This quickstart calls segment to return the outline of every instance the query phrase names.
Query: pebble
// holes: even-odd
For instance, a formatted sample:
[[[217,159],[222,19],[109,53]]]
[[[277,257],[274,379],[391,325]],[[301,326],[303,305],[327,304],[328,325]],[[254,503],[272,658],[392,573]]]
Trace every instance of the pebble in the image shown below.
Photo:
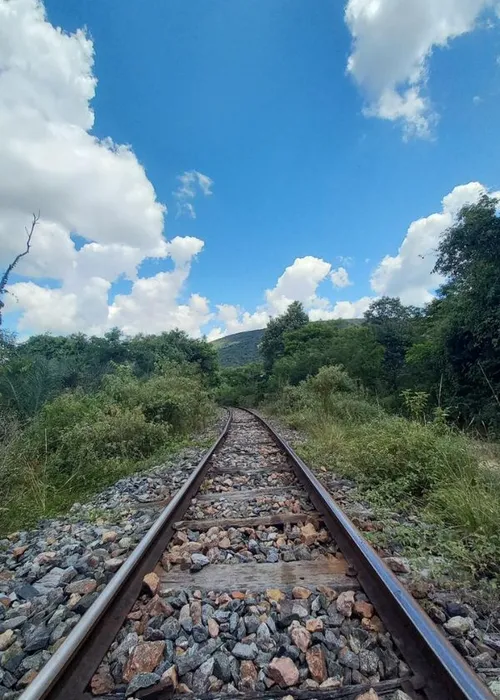
[[[456,616],[449,619],[444,625],[445,630],[450,634],[454,636],[461,636],[473,628],[474,624],[470,618],[460,616]]]
[[[133,677],[127,688],[126,693],[126,697],[133,696],[135,692],[143,688],[147,688],[156,684],[160,681],[161,677],[155,673],[140,673]]]

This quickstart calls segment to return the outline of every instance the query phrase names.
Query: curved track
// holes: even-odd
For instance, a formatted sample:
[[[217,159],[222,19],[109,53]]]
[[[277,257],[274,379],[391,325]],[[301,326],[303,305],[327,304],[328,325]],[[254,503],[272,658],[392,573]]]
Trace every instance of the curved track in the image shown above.
[[[243,693],[250,697],[277,697],[292,693],[295,698],[356,698],[373,686],[378,696],[391,698],[398,689],[412,698],[482,700],[493,697],[359,533],[308,467],[259,415],[249,411],[233,410],[224,431],[127,561],[75,629],[22,696],[22,700],[83,700],[97,697],[119,699],[131,696],[153,700],[191,691],[197,696],[220,697]]]

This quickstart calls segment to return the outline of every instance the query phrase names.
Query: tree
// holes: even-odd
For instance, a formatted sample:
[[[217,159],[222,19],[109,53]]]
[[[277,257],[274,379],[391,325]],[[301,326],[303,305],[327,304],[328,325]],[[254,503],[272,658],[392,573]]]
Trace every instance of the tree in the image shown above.
[[[11,263],[10,263],[0,279],[0,328],[2,324],[2,312],[5,305],[2,298],[7,292],[6,288],[9,280],[10,275],[21,259],[29,253],[33,234],[40,217],[40,214],[37,215],[33,214],[32,224],[30,229],[26,228],[27,241],[25,250],[17,255]]]
[[[286,382],[295,385],[308,377],[315,375],[324,365],[342,365],[351,376],[367,388],[377,389],[382,376],[383,347],[378,343],[371,328],[354,324],[348,324],[343,320],[313,322],[299,329],[286,332],[284,336],[284,352],[282,357],[275,362],[272,373],[278,387]]]
[[[373,302],[365,313],[365,322],[374,331],[376,339],[384,348],[384,358],[383,362],[385,379],[388,385],[389,390],[394,391],[401,386],[401,375],[405,362],[406,353],[417,336],[417,326],[416,321],[422,317],[422,313],[418,308],[411,306],[404,306],[399,299],[385,296]]]
[[[283,355],[284,349],[284,334],[288,331],[294,330],[302,327],[309,323],[309,318],[303,307],[302,302],[294,301],[288,308],[284,314],[270,320],[263,335],[259,348],[261,354],[263,358],[264,370],[269,374],[276,360]]]
[[[452,398],[460,421],[498,428],[500,424],[500,277],[500,219],[497,214],[498,200],[484,195],[478,203],[466,206],[462,209],[455,224],[446,231],[438,247],[438,255],[434,271],[446,276],[447,280],[440,290],[440,299],[435,303],[432,314],[430,334],[444,349],[446,362],[453,379],[454,394]]]

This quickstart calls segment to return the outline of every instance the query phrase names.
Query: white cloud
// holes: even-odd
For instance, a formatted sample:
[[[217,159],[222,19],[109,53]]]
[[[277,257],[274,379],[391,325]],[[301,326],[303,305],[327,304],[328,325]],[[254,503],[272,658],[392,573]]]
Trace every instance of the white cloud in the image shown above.
[[[263,308],[257,309],[254,313],[250,313],[238,306],[227,304],[221,304],[217,306],[218,313],[216,318],[224,324],[224,332],[220,327],[214,330],[218,331],[223,335],[236,333],[251,330],[260,329],[266,326],[270,317],[269,313]]]
[[[181,237],[177,236],[167,243],[166,248],[168,252],[176,264],[181,265],[185,265],[191,261],[193,257],[200,253],[204,246],[204,240],[189,236]]]
[[[175,303],[181,292],[189,273],[189,265],[170,272],[162,272],[152,277],[139,279],[134,283],[131,293],[127,295],[116,295],[110,310],[111,325],[120,327],[128,334],[132,335],[141,332],[150,334],[159,333],[166,329],[179,328],[194,337],[199,337],[202,333],[200,328],[213,318],[207,299],[197,294],[191,294],[188,302],[183,304]]]
[[[276,285],[265,293],[266,303],[258,307],[254,313],[250,313],[237,306],[225,304],[218,305],[217,319],[221,324],[210,331],[209,339],[215,339],[228,334],[265,327],[270,318],[283,313],[293,301],[301,301],[311,320],[323,320],[362,317],[374,297],[364,297],[356,301],[340,301],[332,306],[329,299],[318,296],[317,291],[320,284],[329,277],[335,285],[334,276],[338,286],[350,285],[347,272],[343,267],[331,272],[331,264],[320,258],[307,256],[297,259],[288,267],[278,279]]]
[[[190,171],[186,171],[177,178],[180,184],[177,189],[173,193],[177,201],[177,215],[178,217],[184,214],[194,219],[196,218],[196,212],[192,201],[200,190],[204,196],[212,195],[213,180],[206,175],[195,170]]]
[[[221,327],[215,327],[210,330],[206,336],[208,342],[211,342],[219,339],[223,337],[226,333],[225,333],[223,328]]]
[[[347,271],[344,267],[340,267],[337,269],[332,271],[330,276],[332,283],[335,287],[342,288],[349,286],[353,283],[349,280],[349,276]]]
[[[474,203],[486,192],[486,188],[478,182],[472,182],[454,188],[442,201],[442,211],[412,222],[396,256],[385,256],[371,276],[371,287],[379,295],[399,296],[404,304],[423,305],[432,299],[434,290],[444,280],[438,275],[432,273],[437,257],[437,245],[442,234],[450,227],[461,208],[468,203]]]
[[[402,122],[406,135],[429,137],[436,118],[425,90],[429,70],[427,64],[435,47],[446,47],[452,39],[473,31],[482,12],[500,6],[497,0],[348,0],[345,12],[345,19],[353,38],[352,52],[348,60],[347,69],[363,92],[367,100],[366,114],[388,120]]]
[[[331,264],[319,258],[311,256],[297,258],[292,265],[288,266],[279,278],[275,287],[266,291],[266,300],[271,314],[279,314],[284,312],[292,301],[299,301],[308,306],[313,306],[316,302],[323,303],[321,299],[316,298],[316,291],[318,286],[328,275],[331,269]]]
[[[165,208],[156,198],[154,188],[132,150],[109,139],[98,139],[89,132],[95,120],[91,104],[98,83],[93,73],[94,46],[91,40],[82,29],[70,35],[48,23],[43,6],[38,0],[0,0],[0,172],[0,267],[8,263],[25,246],[25,226],[29,224],[33,212],[42,212],[34,236],[30,255],[23,258],[16,271],[32,280],[10,285],[5,309],[21,311],[20,331],[68,333],[79,330],[101,333],[116,323],[129,332],[167,330],[177,326],[199,336],[201,324],[210,318],[207,299],[193,293],[185,304],[181,302],[192,259],[203,249],[203,241],[193,237],[176,237],[168,243],[163,236]],[[209,196],[213,181],[194,170],[180,177],[179,199],[193,199],[196,189]],[[174,260],[174,270],[145,279],[137,279],[137,268],[145,259],[170,257]],[[110,306],[108,297],[113,281],[124,278],[133,281],[131,294],[117,296]],[[82,236],[86,243],[77,251],[70,234]],[[53,280],[50,288],[34,283],[38,277]]]
[[[354,301],[343,301],[337,302],[331,309],[310,309],[309,316],[311,321],[325,320],[344,319],[362,318],[367,309],[376,297],[370,297],[366,296]]]

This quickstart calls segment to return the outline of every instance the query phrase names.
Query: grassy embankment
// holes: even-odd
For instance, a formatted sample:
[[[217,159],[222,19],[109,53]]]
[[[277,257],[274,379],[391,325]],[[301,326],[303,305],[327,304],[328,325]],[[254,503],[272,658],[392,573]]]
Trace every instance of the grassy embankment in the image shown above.
[[[390,415],[361,395],[346,373],[336,367],[327,367],[297,387],[288,387],[269,410],[303,433],[306,439],[298,450],[311,465],[333,470],[337,475],[353,478],[357,485],[357,495],[370,505],[384,524],[383,530],[366,534],[374,544],[394,547],[420,564],[421,568],[433,568],[436,576],[442,573],[447,580],[478,582],[492,589],[496,588],[500,572],[500,471],[497,466],[499,450],[493,445],[481,444],[448,427],[439,415],[433,423]]]
[[[186,444],[192,433],[204,428],[215,413],[215,407],[199,373],[187,366],[166,365],[148,379],[138,379],[127,366],[118,367],[116,373],[107,375],[98,391],[86,393],[82,390],[68,391],[47,402],[30,422],[21,430],[13,418],[4,424],[4,433],[0,451],[0,533],[4,534],[20,527],[28,527],[39,519],[63,512],[75,502],[80,501],[131,473],[161,462],[166,455]]]

